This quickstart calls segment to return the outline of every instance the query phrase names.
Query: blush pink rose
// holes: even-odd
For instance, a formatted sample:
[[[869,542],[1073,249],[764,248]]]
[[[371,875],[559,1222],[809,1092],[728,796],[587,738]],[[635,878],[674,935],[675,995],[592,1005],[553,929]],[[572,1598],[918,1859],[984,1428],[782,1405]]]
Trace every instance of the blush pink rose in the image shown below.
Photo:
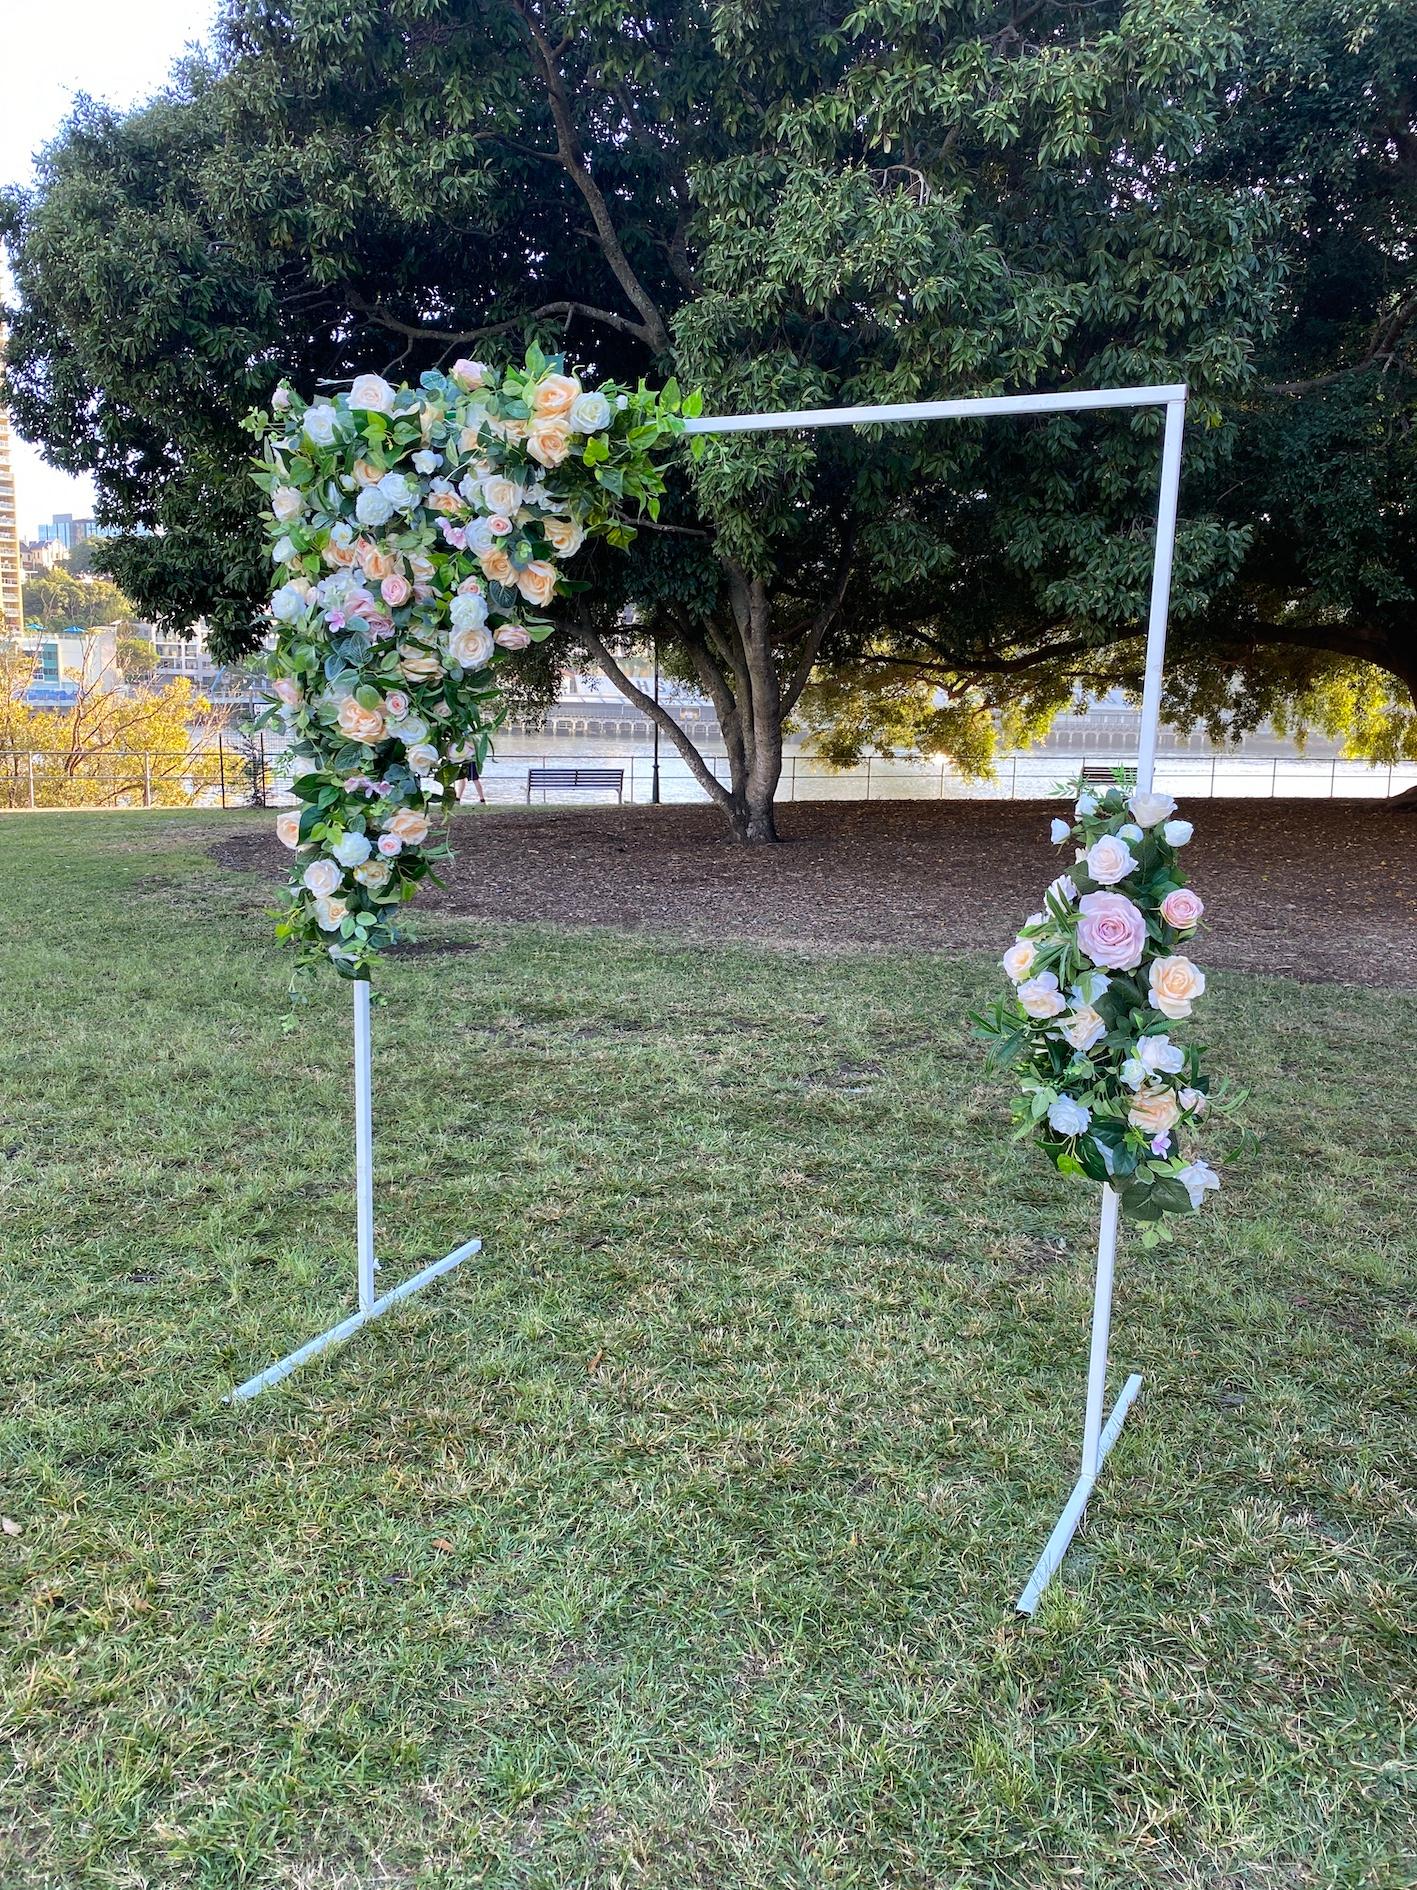
[[[408,579],[401,574],[395,573],[384,578],[380,584],[380,594],[384,602],[392,608],[400,607],[407,603],[412,593],[412,588]]]
[[[1190,930],[1199,922],[1204,910],[1203,901],[1190,888],[1176,888],[1167,894],[1160,907],[1161,916],[1172,926],[1179,930]]]
[[[1132,970],[1140,964],[1146,937],[1145,920],[1137,906],[1123,894],[1108,892],[1094,892],[1083,895],[1079,902],[1078,945],[1095,966],[1111,970]]]

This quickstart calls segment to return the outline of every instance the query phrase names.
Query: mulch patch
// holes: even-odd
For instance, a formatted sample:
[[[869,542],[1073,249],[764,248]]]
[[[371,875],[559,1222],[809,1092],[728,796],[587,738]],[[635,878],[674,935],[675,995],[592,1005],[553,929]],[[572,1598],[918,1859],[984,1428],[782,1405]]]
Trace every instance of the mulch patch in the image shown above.
[[[742,849],[726,840],[720,817],[708,806],[468,810],[455,818],[447,886],[420,899],[419,910],[505,921],[604,926],[703,941],[740,940],[815,951],[887,950],[1001,951],[1062,865],[1047,830],[1060,802],[886,802],[789,804],[778,810],[783,845]],[[1198,956],[1208,965],[1324,981],[1417,988],[1417,817],[1382,802],[1216,800],[1187,807],[1197,830],[1187,858],[1210,921]],[[244,834],[223,839],[212,852],[227,867],[283,879],[290,857],[272,835]]]

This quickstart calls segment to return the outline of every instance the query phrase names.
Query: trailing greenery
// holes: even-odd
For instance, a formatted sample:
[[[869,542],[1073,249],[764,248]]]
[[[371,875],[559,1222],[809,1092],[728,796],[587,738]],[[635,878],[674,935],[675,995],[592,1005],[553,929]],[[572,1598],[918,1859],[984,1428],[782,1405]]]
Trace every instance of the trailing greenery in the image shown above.
[[[1400,0],[949,0],[635,8],[532,0],[227,0],[211,56],[185,64],[164,96],[129,116],[84,104],[43,162],[37,189],[0,209],[18,283],[9,374],[17,421],[65,465],[93,469],[115,539],[103,555],[144,610],[172,624],[206,613],[231,651],[254,637],[264,572],[241,489],[240,416],[284,375],[304,388],[373,368],[413,375],[460,349],[530,334],[600,377],[703,385],[711,411],[780,409],[958,393],[1186,379],[1192,388],[1168,713],[1236,731],[1267,715],[1336,730],[1377,756],[1414,747],[1414,593],[1412,350],[1417,14]],[[740,438],[717,443],[625,565],[602,558],[572,618],[585,649],[652,714],[619,671],[623,606],[715,703],[732,779],[720,786],[666,709],[658,717],[741,838],[770,839],[783,722],[799,705],[839,759],[900,733],[986,766],[999,706],[1024,730],[1044,724],[1075,687],[1135,682],[1156,485],[1157,415]]]

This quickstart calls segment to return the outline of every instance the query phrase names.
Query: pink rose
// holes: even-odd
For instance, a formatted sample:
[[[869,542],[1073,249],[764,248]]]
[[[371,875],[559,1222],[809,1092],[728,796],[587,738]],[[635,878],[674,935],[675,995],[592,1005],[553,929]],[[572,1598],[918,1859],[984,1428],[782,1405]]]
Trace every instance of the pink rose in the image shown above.
[[[1097,967],[1114,970],[1132,970],[1140,964],[1146,937],[1145,919],[1137,906],[1123,894],[1108,892],[1094,892],[1083,895],[1079,902],[1080,917],[1077,932],[1079,947]]]
[[[494,641],[500,648],[510,651],[520,651],[526,649],[532,641],[530,633],[523,627],[515,625],[504,625],[495,632]]]
[[[407,603],[413,591],[408,578],[396,573],[384,578],[380,584],[380,594],[384,603],[394,609]]]
[[[1168,893],[1160,906],[1161,915],[1167,923],[1179,930],[1191,930],[1199,922],[1204,910],[1203,902],[1191,889],[1182,887]]]

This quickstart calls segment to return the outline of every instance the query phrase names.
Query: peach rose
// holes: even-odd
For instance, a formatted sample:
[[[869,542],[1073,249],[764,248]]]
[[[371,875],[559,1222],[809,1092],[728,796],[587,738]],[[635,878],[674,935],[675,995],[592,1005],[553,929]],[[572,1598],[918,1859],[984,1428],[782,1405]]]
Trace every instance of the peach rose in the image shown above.
[[[337,569],[351,569],[356,561],[357,554],[354,545],[347,545],[331,539],[325,546],[322,554],[326,563]]]
[[[292,678],[282,678],[272,681],[272,692],[287,708],[298,708],[304,701],[304,692],[299,683]]]
[[[565,460],[569,452],[571,435],[569,427],[559,419],[538,418],[532,423],[527,435],[527,450],[529,455],[544,467],[553,468]]]
[[[352,470],[355,481],[358,486],[365,488],[377,485],[383,476],[382,470],[364,458],[356,460]]]
[[[1059,1027],[1059,1035],[1077,1052],[1086,1052],[1106,1034],[1106,1023],[1094,1007],[1084,1004],[1064,1019]]]
[[[1092,892],[1082,896],[1079,902],[1078,945],[1095,966],[1112,970],[1132,970],[1140,964],[1146,938],[1145,919],[1136,905],[1122,893]]]
[[[315,913],[318,925],[323,929],[329,931],[338,930],[349,910],[347,901],[340,898],[317,896],[314,901]]]
[[[302,813],[298,810],[290,810],[279,815],[276,825],[277,836],[282,845],[293,850],[300,845],[299,827]]]
[[[365,577],[371,582],[381,582],[396,571],[396,559],[392,554],[373,545],[363,539],[360,543],[360,564]]]
[[[563,556],[573,555],[583,543],[585,535],[583,526],[577,520],[555,516],[543,520],[543,529],[549,543],[556,552]]]
[[[534,606],[540,608],[549,605],[555,593],[558,575],[554,565],[544,560],[532,560],[516,577],[516,587],[523,597]]]
[[[517,574],[509,556],[504,549],[499,547],[481,555],[479,559],[480,566],[485,576],[491,581],[507,585],[514,584]]]
[[[439,680],[443,673],[443,665],[437,655],[412,646],[402,646],[398,652],[399,669],[405,681],[415,683]]]
[[[418,846],[425,842],[431,829],[427,817],[413,809],[401,809],[386,821],[386,833],[396,838],[405,846]]]
[[[1205,974],[1184,955],[1171,955],[1153,960],[1149,973],[1152,1006],[1171,1019],[1182,1019],[1191,1015],[1194,1001],[1204,993],[1206,986]]]
[[[393,573],[382,580],[380,587],[380,593],[384,602],[392,608],[397,608],[407,603],[412,594],[412,588],[407,578],[397,573]]]
[[[1128,1112],[1128,1123],[1151,1138],[1169,1131],[1180,1118],[1180,1105],[1174,1092],[1167,1086],[1148,1082],[1135,1094]]]
[[[366,745],[375,745],[385,736],[385,719],[381,710],[365,708],[351,695],[341,702],[337,716],[337,724],[341,732],[350,740]]]
[[[545,376],[535,389],[531,402],[533,414],[540,418],[566,416],[581,392],[580,382],[573,377],[554,373]]]
[[[1003,970],[1013,983],[1019,984],[1028,976],[1036,959],[1037,949],[1033,941],[1019,938],[1004,954],[1000,962]]]
[[[1204,911],[1203,901],[1191,889],[1183,887],[1175,889],[1166,895],[1160,906],[1161,915],[1167,923],[1179,930],[1190,930],[1196,926]]]
[[[377,891],[387,884],[391,876],[392,868],[384,858],[371,858],[352,870],[354,879],[368,890]]]
[[[427,501],[429,508],[443,514],[456,515],[464,511],[464,502],[455,491],[440,491],[430,495]]]

